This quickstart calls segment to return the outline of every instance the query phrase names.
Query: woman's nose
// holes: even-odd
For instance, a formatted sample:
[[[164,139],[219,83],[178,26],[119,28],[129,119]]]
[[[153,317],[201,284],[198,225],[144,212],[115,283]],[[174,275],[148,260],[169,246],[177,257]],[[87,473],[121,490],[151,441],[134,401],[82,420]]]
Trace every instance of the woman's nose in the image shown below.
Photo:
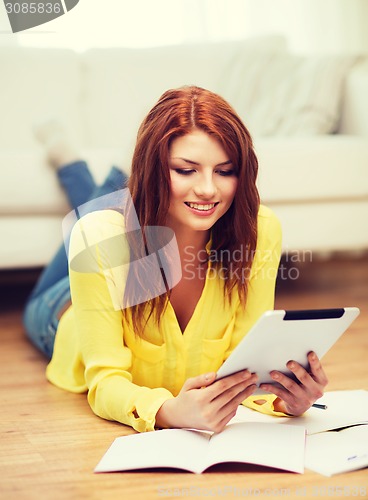
[[[217,191],[217,187],[215,183],[212,175],[202,175],[198,180],[194,188],[196,195],[209,199],[213,197],[216,193]]]

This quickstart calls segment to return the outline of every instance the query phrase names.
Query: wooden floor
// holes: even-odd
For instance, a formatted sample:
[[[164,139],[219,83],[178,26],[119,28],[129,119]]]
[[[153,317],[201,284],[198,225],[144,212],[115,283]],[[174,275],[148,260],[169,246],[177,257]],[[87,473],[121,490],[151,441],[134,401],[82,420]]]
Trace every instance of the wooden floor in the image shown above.
[[[198,475],[177,471],[156,471],[93,475],[93,469],[114,438],[131,431],[124,426],[103,420],[93,415],[86,401],[85,395],[75,395],[60,390],[47,383],[44,374],[46,361],[25,339],[21,321],[21,309],[32,280],[25,286],[19,286],[22,276],[5,274],[5,278],[0,282],[1,302],[0,309],[0,371],[0,499],[151,499],[177,497],[243,498],[254,497],[264,498],[272,496],[292,498],[336,497],[341,495],[340,487],[345,488],[343,496],[355,496],[359,498],[368,498],[359,488],[368,488],[367,469],[329,478],[307,471],[302,475],[287,473],[260,467],[233,464],[217,466],[206,473]],[[328,390],[368,389],[368,256],[355,260],[341,258],[330,261],[315,261],[297,267],[290,262],[278,284],[276,308],[289,309],[358,306],[362,313],[351,328],[324,358],[324,365],[330,381]],[[267,494],[266,488],[271,488],[273,494]]]

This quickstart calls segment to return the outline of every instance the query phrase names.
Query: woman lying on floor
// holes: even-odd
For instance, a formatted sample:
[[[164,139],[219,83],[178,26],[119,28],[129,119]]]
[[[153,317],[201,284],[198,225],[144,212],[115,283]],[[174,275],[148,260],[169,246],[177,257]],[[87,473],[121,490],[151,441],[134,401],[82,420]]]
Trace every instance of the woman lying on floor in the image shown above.
[[[321,363],[314,353],[308,354],[309,366],[308,372],[297,363],[287,364],[300,383],[279,372],[272,372],[272,378],[281,385],[267,384],[261,387],[272,394],[255,397],[257,374],[243,371],[216,381],[216,371],[260,316],[274,306],[275,279],[281,251],[281,232],[279,223],[272,211],[260,204],[256,184],[258,164],[249,133],[237,114],[223,98],[207,90],[192,86],[166,91],[150,111],[139,129],[129,181],[115,166],[102,186],[96,187],[85,161],[74,161],[68,149],[60,146],[60,136],[51,129],[44,131],[44,141],[73,209],[127,187],[132,204],[91,211],[79,219],[72,229],[69,248],[69,264],[63,247],[43,273],[26,306],[24,320],[28,336],[51,360],[47,368],[47,379],[58,386],[72,392],[87,392],[90,406],[97,415],[129,425],[138,431],[149,431],[159,427],[184,427],[221,431],[234,415],[240,403],[262,412],[277,415],[301,415],[320,397],[327,382]],[[161,254],[161,268],[149,249],[153,228],[157,228],[155,255],[159,254],[159,241],[168,243]]]

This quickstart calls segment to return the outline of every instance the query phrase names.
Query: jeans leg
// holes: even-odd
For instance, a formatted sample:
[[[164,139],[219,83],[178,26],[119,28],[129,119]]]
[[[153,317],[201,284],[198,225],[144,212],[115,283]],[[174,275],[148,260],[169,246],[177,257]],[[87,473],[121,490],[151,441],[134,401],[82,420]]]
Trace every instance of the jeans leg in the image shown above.
[[[86,162],[84,161],[77,161],[61,167],[57,171],[58,178],[68,198],[70,205],[74,209],[91,199],[93,193],[97,186],[94,180]]]
[[[62,279],[68,276],[68,261],[64,243],[59,248],[57,252],[51,261],[43,270],[37,282],[30,295],[28,301],[38,296]]]
[[[71,206],[74,210],[86,202],[104,195],[118,190],[124,188],[128,179],[127,175],[115,166],[112,167],[108,175],[101,186],[97,186],[94,180],[86,162],[84,161],[78,161],[61,167],[58,171],[58,178],[66,193]]]
[[[104,181],[102,185],[98,186],[93,190],[92,194],[89,199],[91,200],[99,197],[113,192],[125,188],[128,180],[128,176],[117,167],[116,166],[112,166],[110,171],[108,175]]]
[[[85,162],[76,162],[59,169],[58,174],[72,204],[77,203],[73,208],[77,208],[79,204],[85,203],[89,200],[94,199],[122,188],[125,186],[128,178],[121,170],[114,166],[111,169],[109,174],[101,186],[96,186]],[[68,276],[68,261],[64,243],[62,244],[53,259],[43,271],[29,298],[32,299],[39,295],[63,278]],[[89,192],[89,199],[85,198]]]
[[[28,302],[24,312],[23,321],[27,335],[34,345],[46,355],[50,360],[53,350],[55,337],[57,330],[59,321],[57,315],[61,309],[70,299],[69,277],[66,276],[43,293],[34,298]]]

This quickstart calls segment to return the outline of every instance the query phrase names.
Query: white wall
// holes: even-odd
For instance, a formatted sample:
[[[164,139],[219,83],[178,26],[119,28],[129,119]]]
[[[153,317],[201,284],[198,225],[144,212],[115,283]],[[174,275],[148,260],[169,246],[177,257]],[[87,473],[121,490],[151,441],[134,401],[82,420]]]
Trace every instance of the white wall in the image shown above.
[[[3,2],[1,2],[0,5],[0,46],[12,46],[17,45],[18,41],[18,36],[12,33],[8,17]]]
[[[21,33],[17,35],[12,34],[3,4],[0,1],[0,45],[14,45],[18,42],[23,45],[50,47],[68,47],[77,50],[85,50],[91,47],[122,46],[130,47],[167,45],[203,41],[212,41],[244,38],[272,33],[281,33],[286,36],[293,51],[302,53],[319,52],[323,53],[362,52],[368,53],[368,0],[80,0],[76,7],[65,15],[46,24]]]
[[[257,35],[272,32],[281,32],[287,36],[290,48],[296,52],[308,53],[313,52],[336,53],[346,52],[353,53],[368,53],[368,0],[245,0],[247,7],[247,12],[244,29],[250,35]]]

